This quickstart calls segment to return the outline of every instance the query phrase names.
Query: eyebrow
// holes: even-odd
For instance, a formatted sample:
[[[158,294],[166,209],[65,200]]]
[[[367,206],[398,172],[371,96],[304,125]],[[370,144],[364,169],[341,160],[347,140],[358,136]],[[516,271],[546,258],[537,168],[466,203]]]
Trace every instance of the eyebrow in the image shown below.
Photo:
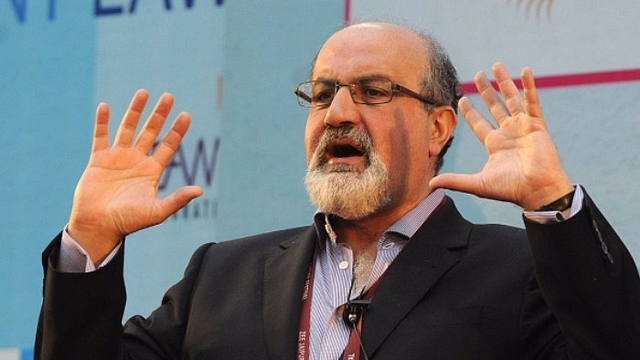
[[[350,83],[356,82],[361,80],[374,79],[383,79],[388,80],[393,82],[394,81],[390,79],[390,77],[381,73],[373,73],[361,76],[360,76],[354,79],[353,81],[349,82]],[[340,83],[343,83],[334,78],[324,77],[318,77],[310,80],[317,81],[328,81]]]

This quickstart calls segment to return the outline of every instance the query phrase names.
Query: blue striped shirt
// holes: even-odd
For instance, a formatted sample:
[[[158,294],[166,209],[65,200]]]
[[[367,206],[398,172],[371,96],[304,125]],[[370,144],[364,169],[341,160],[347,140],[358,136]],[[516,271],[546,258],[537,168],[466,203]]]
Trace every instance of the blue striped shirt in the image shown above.
[[[314,223],[319,237],[324,245],[320,247],[316,260],[316,269],[313,281],[310,327],[310,360],[337,360],[344,349],[350,335],[350,328],[342,319],[339,309],[346,302],[352,282],[353,274],[353,254],[350,246],[330,237],[325,229],[325,213],[318,211],[314,217]],[[378,241],[376,258],[365,288],[372,286],[385,271],[409,240],[444,199],[444,190],[436,189],[413,209],[389,227]],[[354,289],[351,293],[351,298],[357,297],[363,289]]]

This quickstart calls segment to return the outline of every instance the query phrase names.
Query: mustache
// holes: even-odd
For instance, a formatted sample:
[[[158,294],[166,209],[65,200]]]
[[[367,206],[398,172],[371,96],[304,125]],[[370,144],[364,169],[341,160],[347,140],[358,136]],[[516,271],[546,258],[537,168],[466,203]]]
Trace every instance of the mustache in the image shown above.
[[[352,126],[343,126],[339,127],[328,127],[322,134],[314,151],[311,163],[316,165],[313,167],[322,166],[328,158],[327,154],[336,153],[335,144],[339,142],[344,144],[340,146],[346,151],[362,153],[368,159],[374,150],[373,141],[367,131],[361,128],[357,128]],[[350,145],[344,145],[345,141]]]

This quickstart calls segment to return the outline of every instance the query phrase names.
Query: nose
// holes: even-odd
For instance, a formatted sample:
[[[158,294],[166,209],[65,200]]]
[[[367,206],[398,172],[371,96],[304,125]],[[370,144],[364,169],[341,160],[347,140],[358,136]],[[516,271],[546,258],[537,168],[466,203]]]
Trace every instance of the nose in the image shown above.
[[[355,125],[361,121],[359,107],[353,100],[350,93],[351,90],[349,86],[340,86],[338,89],[334,97],[325,114],[324,121],[325,126],[339,127],[346,125]]]

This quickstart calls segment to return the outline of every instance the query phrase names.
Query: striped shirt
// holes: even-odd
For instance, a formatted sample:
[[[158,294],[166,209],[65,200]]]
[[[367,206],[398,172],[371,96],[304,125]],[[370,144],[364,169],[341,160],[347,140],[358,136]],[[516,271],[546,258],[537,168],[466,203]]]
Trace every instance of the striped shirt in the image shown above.
[[[318,236],[322,243],[316,259],[316,269],[313,281],[313,292],[311,302],[310,337],[310,360],[337,360],[344,349],[350,335],[350,327],[342,320],[342,316],[338,310],[347,300],[352,282],[353,274],[353,254],[350,246],[330,236],[325,228],[329,217],[319,210],[314,217],[314,222]],[[367,283],[365,289],[373,285],[377,280],[382,275],[409,240],[444,199],[444,190],[436,189],[413,209],[389,227],[378,241],[376,258]],[[361,293],[362,289],[352,289],[351,298],[356,298]]]

